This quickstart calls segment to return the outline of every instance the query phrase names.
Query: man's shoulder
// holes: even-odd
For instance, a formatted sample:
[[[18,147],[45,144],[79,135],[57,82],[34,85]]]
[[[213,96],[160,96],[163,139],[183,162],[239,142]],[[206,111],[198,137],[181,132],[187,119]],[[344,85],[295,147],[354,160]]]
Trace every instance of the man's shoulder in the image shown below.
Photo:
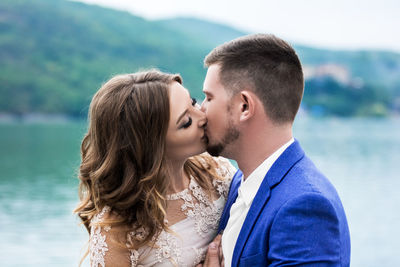
[[[285,176],[279,184],[271,190],[271,202],[268,208],[276,208],[278,209],[286,203],[290,203],[294,204],[302,202],[297,200],[303,200],[310,203],[317,202],[321,202],[325,201],[331,205],[337,210],[341,210],[343,209],[341,201],[335,187],[331,182],[313,163],[309,158],[305,156],[299,161],[287,172]]]
[[[282,181],[282,185],[291,186],[293,190],[297,190],[309,192],[318,192],[324,195],[324,194],[329,192],[333,190],[336,192],[333,185],[330,181],[316,166],[306,155],[301,160],[294,165],[287,173]]]

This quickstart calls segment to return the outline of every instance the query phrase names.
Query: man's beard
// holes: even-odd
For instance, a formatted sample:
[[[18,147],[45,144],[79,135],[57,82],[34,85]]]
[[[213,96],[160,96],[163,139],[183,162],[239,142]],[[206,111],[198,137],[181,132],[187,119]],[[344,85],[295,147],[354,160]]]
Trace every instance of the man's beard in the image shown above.
[[[235,141],[239,137],[240,133],[238,129],[234,126],[232,122],[230,122],[226,133],[221,142],[214,144],[207,143],[207,152],[211,155],[216,157],[221,155],[222,151],[223,152],[227,145],[228,145]]]

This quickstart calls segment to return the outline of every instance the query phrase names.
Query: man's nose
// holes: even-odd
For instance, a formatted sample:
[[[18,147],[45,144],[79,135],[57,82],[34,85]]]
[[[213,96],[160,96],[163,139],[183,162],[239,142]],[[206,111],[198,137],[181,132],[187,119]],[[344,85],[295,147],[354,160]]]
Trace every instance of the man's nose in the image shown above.
[[[207,101],[203,100],[201,104],[201,106],[200,110],[203,112],[207,111],[206,110],[206,106],[205,108],[206,105],[205,102]]]

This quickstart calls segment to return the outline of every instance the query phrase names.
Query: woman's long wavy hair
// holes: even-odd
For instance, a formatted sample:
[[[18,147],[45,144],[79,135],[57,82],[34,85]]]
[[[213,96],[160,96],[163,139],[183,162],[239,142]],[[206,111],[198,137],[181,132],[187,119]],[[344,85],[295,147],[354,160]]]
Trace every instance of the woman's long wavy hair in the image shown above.
[[[79,171],[80,185],[79,189],[80,203],[75,210],[90,233],[91,219],[106,206],[110,207],[112,212],[119,215],[109,221],[109,225],[121,225],[128,226],[129,230],[125,234],[143,227],[148,234],[141,240],[136,240],[134,247],[139,247],[147,243],[162,230],[169,230],[164,221],[166,208],[166,194],[169,183],[169,170],[165,155],[166,137],[169,121],[170,112],[169,99],[169,87],[171,83],[176,82],[183,83],[179,75],[166,74],[154,70],[139,73],[116,76],[103,85],[93,97],[89,111],[89,127],[81,146],[81,154],[82,160]],[[212,187],[211,177],[217,177],[216,168],[216,163],[211,157],[197,156],[187,160],[184,167],[185,172],[195,178],[201,187],[211,193]]]

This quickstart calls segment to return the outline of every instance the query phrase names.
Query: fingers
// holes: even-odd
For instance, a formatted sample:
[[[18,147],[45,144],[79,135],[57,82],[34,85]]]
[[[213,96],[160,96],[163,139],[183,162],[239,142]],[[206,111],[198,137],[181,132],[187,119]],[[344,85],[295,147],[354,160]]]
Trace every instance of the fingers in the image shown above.
[[[209,245],[205,261],[203,265],[203,266],[208,267],[217,267],[221,266],[221,259],[220,255],[222,255],[221,239],[221,235],[218,235],[210,245]]]
[[[217,243],[218,247],[220,245],[222,237],[222,234],[218,234],[214,239],[213,242],[216,243]]]
[[[204,263],[204,266],[209,267],[216,267],[220,266],[219,251],[219,243],[217,243],[213,241],[209,246],[208,249],[206,259]]]

